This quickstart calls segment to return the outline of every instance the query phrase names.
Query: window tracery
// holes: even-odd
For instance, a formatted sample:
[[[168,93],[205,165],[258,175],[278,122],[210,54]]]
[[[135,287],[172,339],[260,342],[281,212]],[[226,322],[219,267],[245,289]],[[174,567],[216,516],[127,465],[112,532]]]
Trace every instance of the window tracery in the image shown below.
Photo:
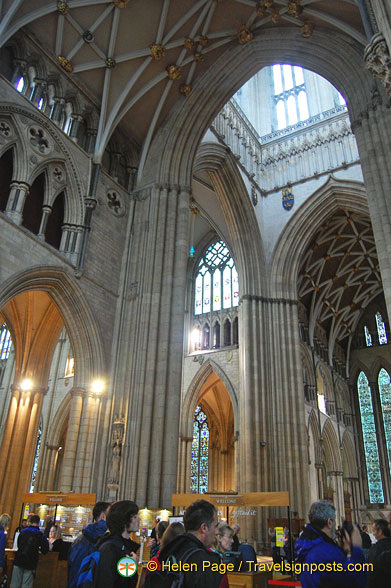
[[[369,495],[369,499],[370,503],[384,503],[384,496],[381,475],[379,455],[376,430],[373,407],[371,391],[368,380],[363,370],[358,376],[357,385],[361,419],[362,432],[365,454]]]
[[[308,103],[303,73],[303,69],[298,66],[275,64],[272,69],[273,73],[274,91],[274,101],[276,106],[277,124],[279,130],[309,118],[309,114]]]
[[[192,459],[191,462],[191,476],[190,491],[193,493],[205,493],[208,489],[208,467],[209,445],[209,428],[206,415],[202,410],[200,406],[197,406],[195,410],[193,425]]]
[[[391,473],[391,381],[390,376],[386,370],[383,368],[379,371],[378,382],[381,406],[384,428],[386,446],[389,466]]]
[[[4,360],[8,359],[11,347],[12,341],[11,337],[10,332],[7,327],[6,323],[2,323],[0,331],[0,360]]]

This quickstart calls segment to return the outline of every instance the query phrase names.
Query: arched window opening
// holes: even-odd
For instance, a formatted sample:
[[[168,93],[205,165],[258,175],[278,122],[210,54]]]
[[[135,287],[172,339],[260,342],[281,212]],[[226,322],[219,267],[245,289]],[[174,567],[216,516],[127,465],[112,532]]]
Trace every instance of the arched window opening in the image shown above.
[[[209,429],[206,415],[202,410],[200,406],[196,406],[193,424],[192,460],[191,458],[191,474],[190,491],[193,493],[205,493],[208,489],[208,474],[209,442]]]
[[[67,102],[65,106],[65,120],[64,127],[63,129],[65,133],[69,135],[71,130],[72,115],[73,111],[73,106],[71,102]]]
[[[360,410],[362,431],[365,454],[369,495],[370,503],[384,503],[384,496],[381,475],[379,455],[376,432],[371,391],[368,380],[364,372],[360,372],[357,382],[358,395]]]
[[[375,315],[376,322],[378,335],[378,340],[380,345],[387,344],[388,340],[387,339],[386,329],[381,315],[379,311]]]
[[[45,183],[45,176],[43,172],[36,179],[31,186],[30,191],[26,198],[23,211],[23,219],[22,226],[23,226],[34,234],[38,234],[40,227],[42,216],[42,208],[44,199]]]
[[[16,85],[16,89],[19,93],[23,93],[25,89],[26,85],[26,82],[24,77],[22,76],[17,80]]]
[[[231,323],[229,319],[227,319],[224,324],[224,346],[230,346],[231,344]]]
[[[379,389],[384,428],[385,437],[390,473],[391,471],[391,383],[390,376],[386,370],[382,368],[379,373],[378,380]]]
[[[239,300],[238,275],[233,260],[229,251],[224,242],[220,241],[210,246],[199,263],[195,284],[195,315],[218,310],[222,308],[230,308],[234,306],[238,306]]]
[[[217,321],[216,321],[213,328],[213,347],[216,348],[220,348],[220,323]]]
[[[236,317],[233,322],[233,333],[232,342],[235,346],[236,345],[239,343],[238,336],[238,317]]]
[[[10,332],[7,327],[6,323],[2,323],[0,330],[0,360],[7,360],[11,349],[12,341]]]
[[[32,473],[30,481],[30,485],[29,492],[34,492],[38,467],[39,458],[41,445],[42,431],[42,429],[40,425],[37,435],[37,438],[36,447],[33,465]]]
[[[61,192],[57,197],[54,202],[51,213],[48,219],[45,235],[45,239],[47,243],[48,243],[57,249],[59,249],[61,241],[62,233],[62,228],[64,217],[64,200],[65,202],[64,192]]]
[[[205,349],[209,349],[210,345],[210,330],[209,325],[206,324],[203,329],[203,333],[202,348]]]
[[[10,184],[12,180],[13,176],[13,149],[8,149],[3,155],[0,160],[0,210],[5,211],[7,206],[10,189]]]
[[[366,345],[367,347],[371,347],[372,345],[372,337],[369,331],[367,326],[365,324],[364,328],[364,332]]]
[[[288,65],[275,64],[272,68],[274,89],[274,100],[276,111],[278,130],[285,129],[287,125],[293,125],[300,121],[307,120],[309,116],[308,100],[306,91],[303,71],[301,67]]]

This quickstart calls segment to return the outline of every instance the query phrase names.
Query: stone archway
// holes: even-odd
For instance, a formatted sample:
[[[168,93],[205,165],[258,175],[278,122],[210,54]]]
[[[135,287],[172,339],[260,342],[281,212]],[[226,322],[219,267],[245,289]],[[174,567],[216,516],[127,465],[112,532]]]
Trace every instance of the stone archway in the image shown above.
[[[2,502],[2,509],[12,513],[19,510],[22,492],[27,491],[34,457],[36,435],[40,421],[43,399],[46,392],[52,356],[61,331],[65,323],[74,350],[76,367],[71,412],[68,430],[61,489],[66,490],[90,487],[93,482],[92,473],[95,465],[84,449],[88,442],[92,443],[90,426],[84,427],[80,435],[80,422],[91,424],[98,414],[98,409],[101,399],[90,396],[92,379],[103,373],[104,367],[102,348],[96,325],[88,306],[78,285],[66,272],[58,268],[43,267],[19,273],[4,283],[0,291],[0,309],[12,334],[15,350],[15,374],[1,448],[0,467],[0,478]],[[77,450],[81,450],[76,461]],[[92,431],[96,437],[96,427]]]

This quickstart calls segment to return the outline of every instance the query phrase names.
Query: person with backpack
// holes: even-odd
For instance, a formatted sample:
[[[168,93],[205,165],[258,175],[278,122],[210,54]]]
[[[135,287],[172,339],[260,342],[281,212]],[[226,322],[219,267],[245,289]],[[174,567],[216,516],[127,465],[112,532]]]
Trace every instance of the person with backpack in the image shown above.
[[[107,514],[106,520],[109,532],[98,541],[99,555],[95,572],[96,576],[93,581],[94,588],[136,588],[138,577],[136,572],[133,576],[127,577],[121,576],[118,570],[118,563],[122,558],[131,557],[138,564],[138,557],[136,553],[140,546],[139,544],[130,539],[130,534],[139,530],[140,524],[140,518],[138,515],[138,506],[133,502],[128,500],[124,500],[113,503],[110,507]]]
[[[162,569],[154,571],[150,568],[145,580],[144,588],[218,588],[223,576],[218,570],[221,563],[220,556],[210,549],[215,539],[217,522],[217,512],[214,506],[205,500],[198,500],[190,505],[185,512],[183,521],[186,532],[177,536],[161,550],[158,558]],[[190,564],[190,571],[170,571],[172,564]]]
[[[15,555],[12,577],[10,588],[32,588],[34,582],[35,572],[38,563],[39,553],[46,554],[49,550],[48,540],[39,529],[40,519],[38,515],[31,515],[29,519],[29,523],[27,527],[21,530],[18,539],[18,550]]]
[[[95,546],[98,540],[104,535],[107,530],[106,519],[106,513],[111,503],[100,501],[95,504],[92,514],[93,518],[93,522],[85,527],[80,535],[76,538],[71,547],[68,556],[68,579],[67,588],[76,588],[77,581],[81,563],[86,556],[97,550]]]

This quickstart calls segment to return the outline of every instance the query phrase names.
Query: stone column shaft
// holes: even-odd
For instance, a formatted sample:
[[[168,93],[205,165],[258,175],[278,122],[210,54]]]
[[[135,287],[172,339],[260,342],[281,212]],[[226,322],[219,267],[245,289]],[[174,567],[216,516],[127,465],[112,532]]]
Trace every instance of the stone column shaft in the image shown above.
[[[389,320],[391,315],[391,205],[389,197],[389,187],[391,183],[391,170],[389,164],[389,154],[391,150],[391,118],[389,110],[380,105],[374,105],[353,124],[359,150],[367,194],[368,202],[377,250]]]
[[[170,507],[171,495],[176,489],[182,357],[183,353],[183,325],[188,237],[189,192],[180,188],[164,186],[146,190],[135,203],[134,218],[129,230],[129,247],[132,253],[127,259],[124,270],[128,275],[128,287],[126,304],[121,303],[122,320],[120,337],[123,343],[116,370],[115,385],[114,414],[126,414],[126,443],[130,443],[131,447],[124,460],[120,481],[120,495],[134,498],[140,505],[151,507]],[[126,378],[121,374],[126,360]]]
[[[12,221],[19,225],[21,224],[22,220],[22,213],[26,197],[28,196],[29,192],[30,186],[24,182],[13,181],[10,185],[10,192],[5,213]]]
[[[73,390],[72,395],[71,408],[64,452],[63,464],[60,479],[60,491],[67,492],[73,490],[73,484],[75,463],[77,459],[77,449],[80,425],[83,406],[83,400],[84,390]]]
[[[11,400],[1,448],[0,463],[0,481],[1,511],[18,514],[22,501],[22,494],[29,491],[29,486],[36,447],[36,442],[44,394],[42,389],[21,392],[18,387],[13,387]],[[16,528],[16,520],[14,516],[14,522]]]

